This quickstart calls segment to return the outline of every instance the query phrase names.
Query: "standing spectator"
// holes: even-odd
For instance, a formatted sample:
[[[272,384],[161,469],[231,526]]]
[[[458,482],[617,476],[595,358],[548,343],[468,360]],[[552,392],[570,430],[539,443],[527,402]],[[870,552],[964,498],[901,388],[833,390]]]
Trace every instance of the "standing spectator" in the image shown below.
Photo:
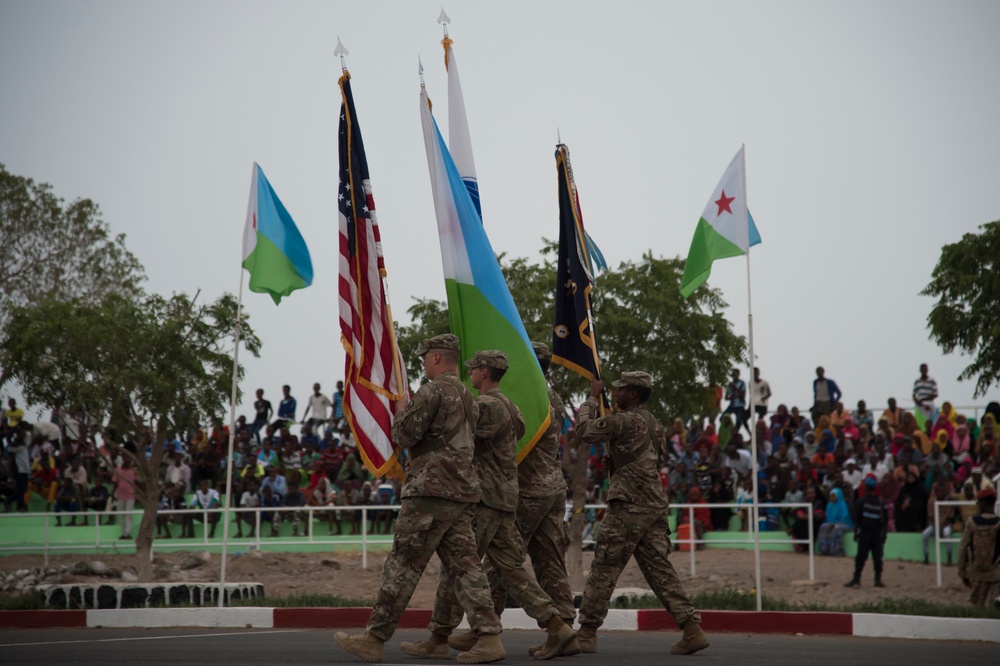
[[[856,501],[854,514],[855,526],[854,534],[858,547],[853,578],[845,584],[845,587],[860,588],[861,575],[869,553],[872,555],[875,578],[874,587],[885,587],[881,577],[883,569],[883,547],[887,538],[888,526],[888,515],[884,504],[877,490],[878,480],[874,474],[870,474],[864,479],[865,493]]]
[[[959,551],[959,573],[964,585],[972,590],[970,600],[973,605],[982,607],[997,606],[997,600],[1000,596],[1000,518],[996,513],[995,505],[997,494],[993,488],[988,488],[979,492],[976,497],[979,515],[969,518],[965,525]]]
[[[913,388],[912,397],[917,409],[921,411],[925,420],[934,421],[936,416],[935,401],[938,396],[938,389],[936,381],[928,375],[928,364],[921,364],[919,369],[921,374],[914,383]]]
[[[290,385],[284,385],[282,388],[283,394],[283,398],[280,402],[277,414],[277,418],[272,425],[278,430],[286,427],[290,424],[295,422],[295,413],[297,405],[296,399],[290,395]]]
[[[732,381],[726,386],[725,398],[730,402],[724,413],[733,415],[735,422],[734,430],[738,431],[742,427],[746,428],[748,435],[751,434],[746,406],[746,385],[744,381],[740,379],[740,371],[734,368],[731,375]]]
[[[14,398],[8,399],[8,409],[4,411],[3,437],[9,445],[15,437],[19,436],[20,423],[24,416],[24,411],[18,405]]]
[[[841,400],[842,395],[841,391],[835,381],[825,377],[825,371],[823,367],[816,367],[816,374],[817,378],[813,381],[813,392],[814,400],[811,412],[813,422],[818,422],[820,417],[831,414],[834,404]]]
[[[328,419],[328,412],[333,407],[333,403],[324,395],[320,392],[321,386],[318,382],[313,384],[313,394],[309,396],[306,409],[303,415],[303,423],[307,423],[312,428],[316,428],[325,423]],[[307,416],[311,413],[312,417],[307,419]]]
[[[340,422],[344,417],[343,409],[344,387],[343,381],[338,381],[336,384],[336,389],[333,395],[333,423],[334,427],[340,427]]]
[[[117,501],[118,510],[122,512],[120,540],[128,540],[132,538],[132,530],[134,517],[132,513],[135,507],[136,472],[132,465],[131,459],[126,456],[122,458],[121,464],[114,472],[112,480],[115,485],[114,497]]]
[[[14,499],[17,505],[17,512],[28,512],[27,502],[29,482],[29,476],[31,472],[31,461],[27,444],[24,435],[20,432],[10,439],[7,454],[10,460],[10,468],[14,484]]]
[[[250,428],[252,434],[257,440],[259,446],[260,443],[260,430],[267,425],[273,414],[272,403],[264,398],[264,389],[257,389],[256,394],[256,399],[254,403],[255,414],[255,418]]]
[[[761,418],[764,418],[768,412],[768,401],[772,394],[770,386],[768,381],[761,379],[760,367],[754,367],[753,376],[753,380],[751,383],[751,390],[753,398],[754,408],[755,413]]]

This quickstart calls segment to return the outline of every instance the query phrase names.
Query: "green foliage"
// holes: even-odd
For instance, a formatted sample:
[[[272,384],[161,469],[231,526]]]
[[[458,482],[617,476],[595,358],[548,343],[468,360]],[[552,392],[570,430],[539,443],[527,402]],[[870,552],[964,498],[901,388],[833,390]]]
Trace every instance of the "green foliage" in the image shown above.
[[[930,283],[919,293],[938,298],[927,319],[932,339],[947,353],[959,352],[972,356],[972,361],[958,377],[962,380],[976,379],[975,397],[981,397],[1000,380],[1000,310],[996,307],[1000,299],[1000,264],[1000,220],[981,225],[982,234],[966,233],[959,242],[944,246]]]
[[[67,205],[51,193],[51,187],[11,173],[0,163],[0,307],[37,302],[47,297],[64,300],[73,298],[93,303],[109,294],[138,295],[144,276],[142,265],[125,247],[125,235],[113,236],[108,226],[101,220],[98,206],[90,199],[79,199]]]
[[[258,598],[241,600],[232,600],[226,605],[231,606],[259,606],[264,605],[269,607],[292,608],[310,608],[333,607],[362,608],[372,607],[375,603],[375,599],[359,599],[347,598],[331,594],[308,593],[299,594],[281,597],[267,597],[265,601]]]
[[[659,419],[707,413],[714,398],[705,387],[711,384],[724,384],[732,367],[745,359],[745,339],[736,335],[722,312],[727,306],[717,291],[704,286],[687,299],[680,296],[679,285],[683,270],[683,260],[658,258],[647,252],[639,262],[626,262],[598,276],[591,301],[603,375],[609,382],[625,370],[646,370],[654,376],[654,391],[649,406]],[[499,262],[530,339],[551,343],[552,337],[556,244],[544,239],[540,262],[500,255]],[[399,329],[400,346],[407,361],[410,379],[418,378],[423,370],[415,353],[420,340],[449,330],[447,307],[442,301],[419,300],[408,311],[413,323]],[[559,394],[576,405],[586,397],[590,387],[582,377],[558,365],[550,368],[550,379]]]
[[[882,599],[876,602],[868,602],[835,606],[811,602],[795,603],[782,598],[775,598],[764,595],[762,599],[762,611],[805,611],[890,614],[941,617],[1000,619],[1000,609],[938,603],[917,599]],[[754,592],[729,589],[701,591],[692,597],[692,602],[696,608],[704,610],[732,610],[751,611],[756,610],[756,598]],[[653,594],[636,597],[623,595],[615,599],[613,607],[634,609],[663,608],[662,604]]]
[[[44,600],[41,594],[20,594],[9,596],[0,595],[0,611],[15,611],[38,610],[45,609]]]
[[[198,414],[219,420],[230,400],[232,364],[232,335],[236,321],[237,300],[230,293],[209,304],[198,306],[187,295],[130,297],[113,294],[98,302],[47,298],[35,303],[10,307],[9,320],[0,342],[0,365],[21,384],[28,403],[61,407],[103,425],[112,435],[128,434],[141,441],[189,426]],[[246,349],[257,356],[261,342],[244,322],[241,338]]]

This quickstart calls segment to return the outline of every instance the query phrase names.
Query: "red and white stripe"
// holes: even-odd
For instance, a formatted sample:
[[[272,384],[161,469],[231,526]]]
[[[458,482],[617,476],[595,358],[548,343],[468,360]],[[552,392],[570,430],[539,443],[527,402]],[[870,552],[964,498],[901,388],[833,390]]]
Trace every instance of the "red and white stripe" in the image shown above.
[[[390,435],[393,415],[393,402],[403,398],[403,392],[409,391],[403,361],[396,350],[398,362],[393,363],[392,324],[386,313],[386,299],[383,279],[385,272],[377,220],[370,182],[366,180],[362,183],[370,218],[355,217],[355,252],[352,258],[346,217],[340,213],[340,238],[339,305],[342,340],[346,353],[345,386],[343,404],[344,412],[366,465],[377,476],[383,475],[393,461],[394,448]]]

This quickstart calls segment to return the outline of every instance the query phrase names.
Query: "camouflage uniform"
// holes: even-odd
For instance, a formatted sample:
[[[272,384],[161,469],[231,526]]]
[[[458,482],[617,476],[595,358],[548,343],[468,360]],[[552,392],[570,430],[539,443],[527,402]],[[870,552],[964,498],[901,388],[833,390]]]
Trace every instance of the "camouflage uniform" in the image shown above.
[[[671,549],[668,537],[667,502],[658,472],[666,440],[662,426],[643,404],[634,406],[623,412],[595,418],[598,407],[597,398],[591,397],[581,406],[576,430],[582,442],[595,443],[608,442],[613,472],[607,496],[609,509],[599,533],[592,568],[587,580],[580,610],[581,627],[595,629],[603,624],[607,614],[609,601],[621,572],[633,555],[650,587],[678,625],[682,627],[689,621],[700,624],[701,618],[688,597],[668,557]],[[627,386],[651,387],[651,378],[647,373],[627,372],[613,384],[616,388]]]
[[[498,634],[501,630],[500,622],[493,610],[486,577],[477,553],[472,524],[481,486],[472,468],[473,448],[473,426],[478,420],[478,407],[471,393],[453,371],[443,373],[420,388],[402,414],[395,419],[392,430],[393,441],[410,451],[411,460],[401,494],[402,506],[396,524],[393,546],[384,566],[382,583],[368,623],[368,633],[384,641],[391,637],[431,556],[436,552],[442,561],[443,570],[451,572],[458,604],[467,611],[471,626],[481,634]],[[419,353],[423,354],[432,349],[459,350],[458,337],[447,334],[426,340]]]
[[[482,497],[476,509],[475,533],[479,556],[486,558],[506,583],[511,593],[528,615],[538,620],[540,626],[545,626],[552,617],[560,615],[552,601],[524,569],[524,547],[515,520],[518,497],[516,456],[518,439],[525,433],[525,423],[518,408],[496,387],[479,396],[479,419],[475,433],[475,456],[473,466],[479,477],[482,489]],[[429,628],[434,633],[448,636],[461,621],[462,609],[455,601],[454,573],[440,581]],[[507,367],[506,355],[501,352],[480,352],[466,363],[470,367]]]
[[[517,467],[519,493],[516,520],[520,535],[530,557],[535,576],[540,586],[551,598],[563,620],[571,626],[576,616],[565,563],[565,553],[568,542],[564,518],[567,487],[562,472],[559,456],[559,446],[565,411],[563,402],[550,386],[548,390],[550,405],[550,424],[548,429]],[[500,615],[506,605],[507,589],[497,571],[487,562],[485,568],[490,581],[495,611]],[[535,342],[538,357],[550,356],[548,348]]]

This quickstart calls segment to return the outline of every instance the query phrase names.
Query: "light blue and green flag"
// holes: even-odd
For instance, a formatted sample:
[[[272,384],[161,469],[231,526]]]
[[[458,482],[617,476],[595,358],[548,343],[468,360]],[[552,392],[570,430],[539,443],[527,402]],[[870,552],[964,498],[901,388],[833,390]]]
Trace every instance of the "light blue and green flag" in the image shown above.
[[[310,286],[314,277],[309,251],[292,218],[274,191],[260,167],[254,162],[251,189],[243,241],[243,258],[242,265],[250,274],[249,289],[254,292],[270,294],[275,304],[279,304],[282,297],[290,295],[292,291]]]
[[[507,286],[476,206],[433,117],[426,91],[421,90],[420,107],[425,145],[438,226],[452,333],[458,336],[461,342],[463,360],[470,358],[479,350],[503,350],[509,358],[509,369],[501,381],[501,389],[521,410],[527,429],[518,446],[518,462],[528,453],[549,425],[549,404],[545,379],[530,343],[524,326]]]

